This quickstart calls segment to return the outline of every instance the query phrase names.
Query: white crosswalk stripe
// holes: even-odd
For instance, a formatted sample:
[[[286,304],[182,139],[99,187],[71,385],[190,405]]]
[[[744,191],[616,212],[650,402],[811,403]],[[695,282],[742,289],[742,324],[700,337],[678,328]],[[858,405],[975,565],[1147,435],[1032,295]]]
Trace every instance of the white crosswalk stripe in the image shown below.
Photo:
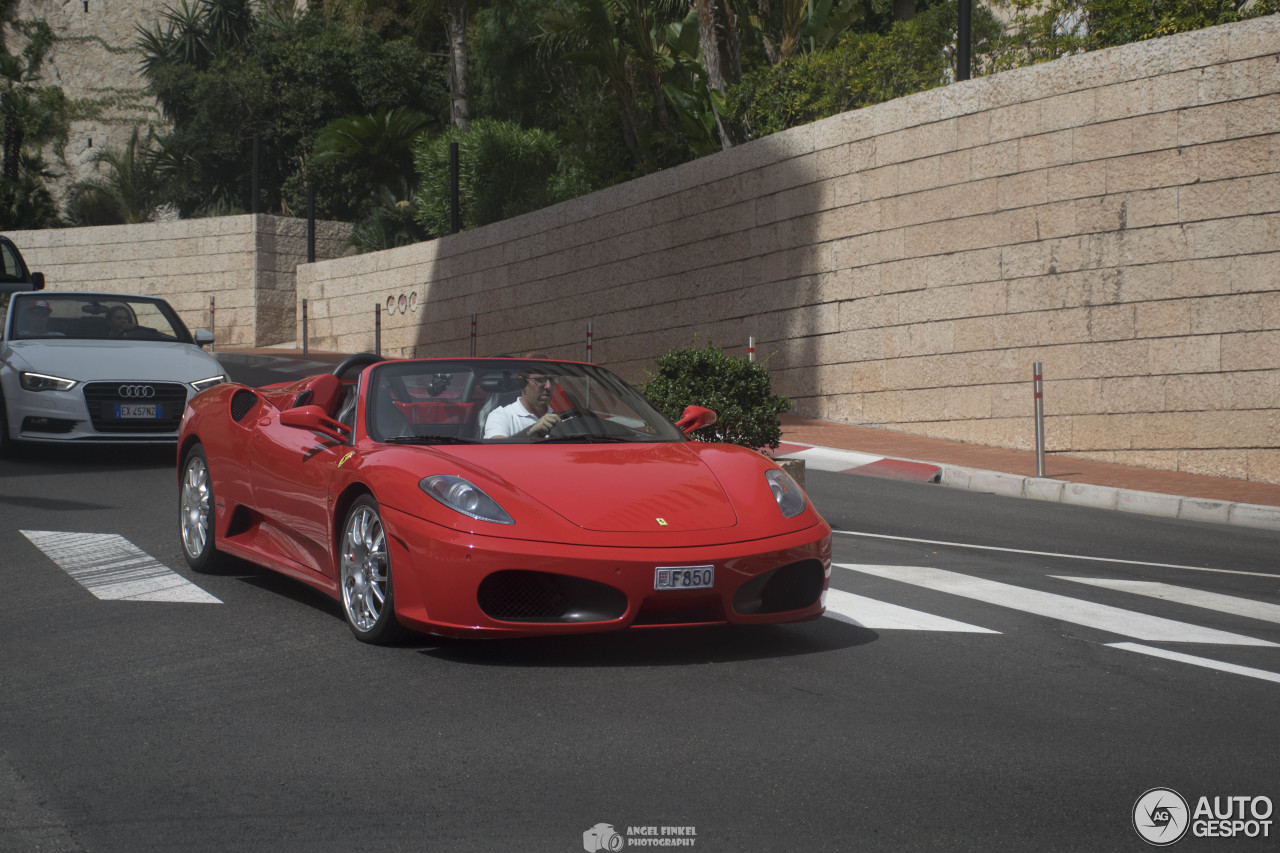
[[[1191,655],[1175,651],[1156,648],[1135,643],[1110,643],[1109,647],[1145,654],[1151,656],[1216,670],[1223,672],[1251,677],[1273,682],[1280,683],[1280,673],[1277,673]]]
[[[1068,580],[1098,587],[1128,592],[1163,600],[1280,624],[1280,605],[1156,582],[1062,576],[1053,576],[1059,579]]]
[[[846,592],[836,589],[828,589],[826,606],[828,616],[857,626],[875,630],[905,630],[980,633],[1000,633],[995,631],[924,612]]]
[[[22,531],[24,536],[96,597],[103,600],[156,601],[184,603],[222,603],[218,599],[176,573],[117,534],[100,534],[54,531]]]
[[[1093,628],[1148,642],[1193,643],[1245,646],[1277,647],[1276,643],[1111,606],[929,567],[852,564],[832,564],[844,569],[910,584],[1061,621]]]

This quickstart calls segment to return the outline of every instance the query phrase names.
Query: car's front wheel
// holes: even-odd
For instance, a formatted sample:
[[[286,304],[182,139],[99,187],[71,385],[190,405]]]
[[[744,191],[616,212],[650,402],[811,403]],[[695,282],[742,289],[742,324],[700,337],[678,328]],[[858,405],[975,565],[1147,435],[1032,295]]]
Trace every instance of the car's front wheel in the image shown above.
[[[344,521],[340,557],[340,582],[343,611],[353,634],[361,641],[378,644],[390,643],[400,638],[404,632],[394,614],[394,595],[391,564],[386,537],[376,500],[367,494],[354,502]]]
[[[179,525],[185,559],[193,570],[201,572],[213,571],[223,563],[223,555],[215,548],[214,535],[214,492],[206,456],[201,445],[197,444],[189,450],[183,461],[179,503]]]

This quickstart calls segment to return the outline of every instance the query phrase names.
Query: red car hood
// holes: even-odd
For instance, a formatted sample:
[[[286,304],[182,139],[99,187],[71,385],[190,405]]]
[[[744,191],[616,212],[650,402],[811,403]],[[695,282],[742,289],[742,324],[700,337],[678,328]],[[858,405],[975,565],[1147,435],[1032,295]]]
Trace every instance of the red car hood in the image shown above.
[[[480,448],[444,447],[435,449],[485,471],[584,529],[606,532],[696,531],[733,527],[738,521],[728,495],[704,462],[683,443],[660,443],[631,446],[615,444],[588,445],[484,447],[484,454],[474,452]]]

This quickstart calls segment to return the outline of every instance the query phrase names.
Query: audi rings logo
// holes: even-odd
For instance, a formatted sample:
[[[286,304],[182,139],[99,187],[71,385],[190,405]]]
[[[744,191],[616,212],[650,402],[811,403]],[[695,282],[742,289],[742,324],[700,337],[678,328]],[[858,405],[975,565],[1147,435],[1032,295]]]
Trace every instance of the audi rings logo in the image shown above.
[[[118,387],[117,392],[119,396],[123,398],[144,399],[154,398],[156,392],[154,387],[150,385],[138,384],[125,384]]]

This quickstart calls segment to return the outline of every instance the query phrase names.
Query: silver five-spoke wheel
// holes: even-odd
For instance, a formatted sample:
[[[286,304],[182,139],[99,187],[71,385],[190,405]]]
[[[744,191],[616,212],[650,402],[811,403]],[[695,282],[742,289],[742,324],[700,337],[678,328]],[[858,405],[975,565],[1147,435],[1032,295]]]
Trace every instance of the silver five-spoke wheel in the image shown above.
[[[220,556],[214,547],[213,520],[214,495],[211,477],[204,452],[200,445],[196,445],[186,455],[182,471],[179,512],[179,526],[186,560],[192,568],[201,571],[212,569]]]
[[[397,634],[398,626],[394,613],[391,569],[386,537],[376,502],[368,495],[356,501],[347,515],[343,530],[340,558],[340,582],[343,607],[348,622],[355,636],[368,642],[385,642]]]

